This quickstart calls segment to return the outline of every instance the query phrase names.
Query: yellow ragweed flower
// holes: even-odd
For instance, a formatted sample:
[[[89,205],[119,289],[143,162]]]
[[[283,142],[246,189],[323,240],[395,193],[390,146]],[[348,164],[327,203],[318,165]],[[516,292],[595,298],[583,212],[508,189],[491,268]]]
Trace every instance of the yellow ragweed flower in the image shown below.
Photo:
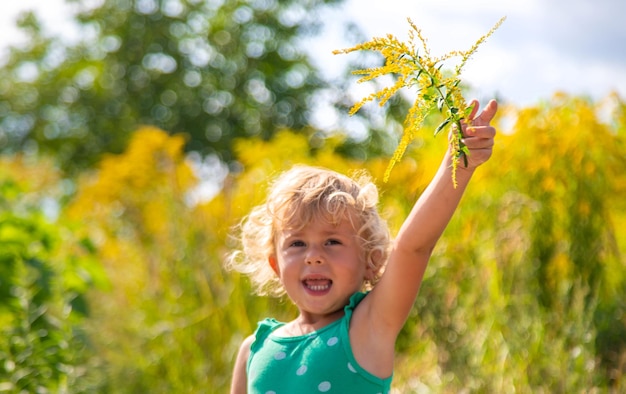
[[[465,64],[483,42],[498,29],[505,20],[504,16],[467,51],[452,51],[439,57],[432,57],[426,39],[419,28],[409,19],[409,43],[402,42],[390,34],[382,38],[374,38],[370,41],[346,49],[333,51],[334,54],[345,54],[357,51],[367,50],[380,52],[385,59],[384,66],[357,70],[353,74],[363,76],[356,82],[361,83],[373,80],[381,76],[389,75],[395,78],[395,83],[363,98],[350,109],[349,114],[354,115],[368,102],[377,100],[381,107],[403,87],[417,87],[418,94],[405,119],[403,135],[392,157],[385,173],[384,180],[386,182],[393,167],[402,157],[411,141],[415,139],[429,113],[435,108],[445,115],[445,120],[435,129],[435,136],[446,128],[454,125],[450,143],[453,153],[452,164],[452,178],[456,188],[456,170],[460,159],[467,165],[468,151],[462,141],[462,132],[461,121],[472,121],[467,118],[471,112],[462,94],[460,75]],[[450,77],[445,77],[441,70],[445,62],[453,58],[461,58]]]

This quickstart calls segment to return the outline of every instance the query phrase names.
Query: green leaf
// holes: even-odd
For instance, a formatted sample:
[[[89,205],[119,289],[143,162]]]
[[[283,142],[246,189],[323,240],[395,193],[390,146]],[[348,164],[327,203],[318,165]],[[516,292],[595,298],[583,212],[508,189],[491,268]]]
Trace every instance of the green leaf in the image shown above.
[[[442,122],[435,130],[434,134],[435,136],[439,134],[449,123],[451,120],[451,118],[448,118]]]
[[[442,97],[438,97],[437,100],[437,107],[440,112],[442,112],[444,104],[445,104],[445,99]]]

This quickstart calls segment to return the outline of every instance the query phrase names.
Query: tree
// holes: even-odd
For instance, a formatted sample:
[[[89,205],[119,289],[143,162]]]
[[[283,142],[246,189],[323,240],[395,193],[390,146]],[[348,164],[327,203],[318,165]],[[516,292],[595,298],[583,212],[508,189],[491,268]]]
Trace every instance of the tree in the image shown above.
[[[266,140],[281,128],[303,129],[308,123],[309,100],[326,85],[309,61],[297,40],[315,32],[319,25],[317,13],[326,6],[337,4],[342,0],[228,1],[168,0],[106,0],[97,8],[89,8],[87,0],[76,0],[77,13],[75,17],[84,38],[76,44],[66,44],[59,39],[44,36],[33,13],[22,16],[19,24],[29,37],[29,44],[23,48],[12,48],[6,64],[0,70],[0,150],[5,151],[36,150],[53,154],[66,170],[94,164],[104,152],[121,153],[128,142],[130,132],[142,124],[151,124],[172,132],[188,134],[187,150],[217,155],[226,162],[232,161],[232,139],[259,136]]]

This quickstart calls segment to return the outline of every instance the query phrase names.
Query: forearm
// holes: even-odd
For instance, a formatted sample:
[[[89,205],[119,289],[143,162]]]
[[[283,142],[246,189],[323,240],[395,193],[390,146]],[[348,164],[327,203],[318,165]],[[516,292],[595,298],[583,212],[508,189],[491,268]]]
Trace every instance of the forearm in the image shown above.
[[[396,248],[409,252],[430,254],[436,243],[445,229],[455,211],[472,176],[474,169],[464,168],[462,164],[458,166],[456,175],[457,187],[453,185],[451,163],[449,154],[447,154],[433,179],[417,201],[407,219],[400,230],[396,239]]]
[[[410,311],[422,281],[431,253],[454,213],[473,174],[474,170],[490,158],[496,131],[489,123],[497,109],[497,103],[492,100],[479,116],[475,117],[478,106],[477,101],[472,103],[473,111],[468,118],[473,119],[471,130],[465,129],[464,143],[469,150],[467,169],[462,162],[457,168],[456,175],[457,187],[453,184],[450,153],[446,154],[435,176],[418,200],[398,233],[383,276],[372,292],[371,307],[376,325],[383,327],[383,332],[397,333],[404,323]]]
[[[420,287],[432,250],[446,227],[461,199],[463,193],[473,173],[473,169],[457,168],[457,188],[454,187],[450,165],[450,156],[446,155],[435,176],[418,200],[398,233],[383,277],[371,293],[376,295],[373,302],[375,310],[382,311],[376,316],[380,316],[386,330],[395,334],[403,325],[413,304]],[[381,307],[376,304],[380,300]]]

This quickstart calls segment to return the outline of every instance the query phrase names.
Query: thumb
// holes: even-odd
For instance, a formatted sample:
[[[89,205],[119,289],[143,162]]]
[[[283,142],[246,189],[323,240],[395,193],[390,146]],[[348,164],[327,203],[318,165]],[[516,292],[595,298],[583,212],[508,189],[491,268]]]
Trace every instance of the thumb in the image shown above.
[[[492,99],[477,117],[471,118],[475,113],[475,109],[471,114],[470,119],[472,119],[472,126],[483,126],[488,125],[490,121],[494,118],[497,111],[498,106],[497,101]]]

